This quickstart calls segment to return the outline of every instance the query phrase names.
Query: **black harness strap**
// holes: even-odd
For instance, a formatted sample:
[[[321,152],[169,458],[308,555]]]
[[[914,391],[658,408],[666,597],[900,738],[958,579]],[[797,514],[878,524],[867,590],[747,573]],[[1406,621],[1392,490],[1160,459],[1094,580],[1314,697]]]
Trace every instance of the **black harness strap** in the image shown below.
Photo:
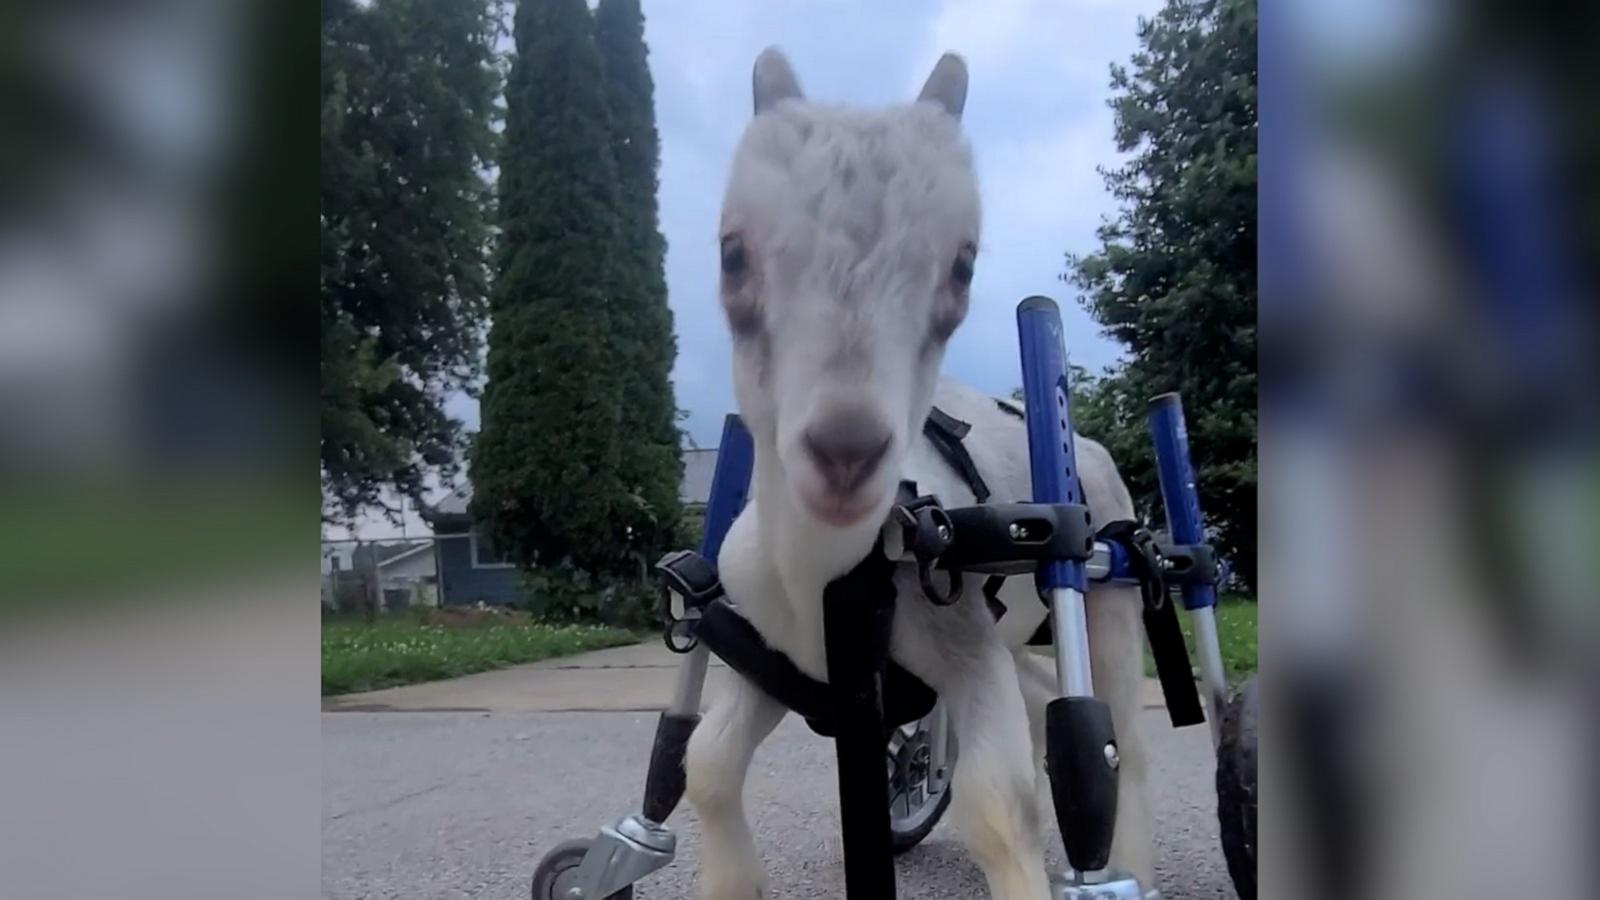
[[[755,628],[723,599],[716,599],[705,605],[700,619],[694,620],[694,636],[727,664],[781,704],[800,715],[815,732],[826,737],[835,736],[837,730],[828,685],[803,674],[786,655],[770,646]],[[883,677],[883,686],[886,723],[894,727],[922,718],[931,711],[937,699],[935,692],[919,679],[890,659]]]
[[[968,423],[957,419],[934,406],[924,426],[924,434],[946,463],[964,479],[978,504],[986,503],[992,494],[963,443],[972,426]],[[997,621],[1005,614],[1006,608],[997,596],[1005,580],[1005,575],[991,575],[983,584],[982,592],[992,616]],[[1023,417],[1023,412],[996,398],[996,403],[1001,410],[1019,418]]]
[[[1118,520],[1106,524],[1097,535],[1100,540],[1119,543],[1126,548],[1132,570],[1139,581],[1143,603],[1143,621],[1171,722],[1175,728],[1204,722],[1204,716],[1187,649],[1174,605],[1168,596],[1161,557],[1152,534],[1131,520]]]
[[[896,889],[889,805],[883,801],[889,794],[890,782],[883,755],[890,726],[885,714],[885,683],[896,598],[893,581],[898,564],[885,557],[881,539],[858,565],[826,586],[823,597],[823,632],[828,683],[825,689],[831,700],[837,767],[846,897],[894,900]]]
[[[979,473],[970,453],[965,449],[962,440],[970,431],[970,424],[956,419],[934,406],[925,424],[923,432],[940,456],[962,477],[974,494],[977,504],[988,502],[991,492]]]
[[[1003,602],[999,599],[998,595],[1006,579],[1006,575],[990,575],[984,582],[982,588],[982,593],[986,600],[987,606],[996,623],[1006,614],[1007,610]]]

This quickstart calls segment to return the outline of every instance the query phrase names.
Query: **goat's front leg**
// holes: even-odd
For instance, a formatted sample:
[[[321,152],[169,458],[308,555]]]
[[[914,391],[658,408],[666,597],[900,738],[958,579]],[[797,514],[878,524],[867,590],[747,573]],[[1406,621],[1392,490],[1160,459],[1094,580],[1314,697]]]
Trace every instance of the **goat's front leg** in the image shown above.
[[[685,760],[686,796],[700,820],[702,837],[700,868],[701,896],[707,900],[756,900],[764,895],[765,875],[742,805],[742,790],[754,752],[784,716],[785,708],[738,674],[729,671],[725,687],[691,735]]]
[[[1030,729],[1014,658],[999,641],[986,639],[969,654],[958,655],[937,688],[948,703],[959,750],[952,786],[951,818],[984,871],[994,900],[1045,900],[1050,894],[1044,861]]]

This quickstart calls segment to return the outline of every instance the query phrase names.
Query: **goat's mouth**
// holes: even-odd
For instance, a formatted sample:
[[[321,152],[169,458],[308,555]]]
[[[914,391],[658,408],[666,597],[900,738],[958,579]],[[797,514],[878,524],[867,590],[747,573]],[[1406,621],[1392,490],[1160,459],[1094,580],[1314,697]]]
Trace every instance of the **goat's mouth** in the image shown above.
[[[800,490],[799,494],[803,505],[810,514],[821,523],[833,527],[844,528],[859,524],[877,508],[876,498],[867,493],[859,492],[846,495],[841,495],[830,492],[815,492]]]

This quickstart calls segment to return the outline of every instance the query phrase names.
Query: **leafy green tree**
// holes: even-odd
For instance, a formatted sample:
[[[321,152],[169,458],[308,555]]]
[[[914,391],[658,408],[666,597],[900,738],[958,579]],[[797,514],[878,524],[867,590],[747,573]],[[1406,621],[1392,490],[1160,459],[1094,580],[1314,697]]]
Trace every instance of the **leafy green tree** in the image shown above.
[[[1254,587],[1256,533],[1256,70],[1256,14],[1253,0],[1170,0],[1153,19],[1140,21],[1140,48],[1127,67],[1111,67],[1116,146],[1132,156],[1124,166],[1101,172],[1122,210],[1099,230],[1101,249],[1086,256],[1069,255],[1066,279],[1083,290],[1085,306],[1108,333],[1130,348],[1131,360],[1096,383],[1102,439],[1113,448],[1142,510],[1158,509],[1158,489],[1149,457],[1144,404],[1155,394],[1176,390],[1182,394],[1203,507],[1237,573]]]
[[[627,570],[630,526],[643,502],[624,480],[623,464],[627,434],[623,389],[629,339],[616,326],[628,309],[619,298],[616,268],[624,250],[619,188],[601,59],[592,38],[592,21],[585,0],[522,0],[513,22],[516,52],[506,88],[507,109],[499,172],[500,235],[480,433],[471,460],[475,515],[487,521],[500,547],[524,565],[571,565],[598,574]]]
[[[349,518],[380,502],[388,486],[420,502],[429,468],[452,475],[462,446],[461,424],[444,413],[443,400],[451,391],[470,390],[479,373],[482,321],[487,305],[490,190],[481,173],[492,153],[495,98],[500,82],[492,45],[500,29],[500,4],[491,0],[381,0],[365,6],[349,0],[324,0],[322,6],[320,246],[321,406],[320,462],[325,518]]]
[[[665,242],[658,226],[659,144],[643,18],[638,0],[601,0],[594,14],[595,41],[603,63],[611,130],[611,147],[620,185],[620,220],[624,249],[613,270],[618,282],[614,296],[619,314],[615,334],[628,361],[621,365],[624,425],[629,439],[622,452],[623,484],[638,501],[629,522],[635,552],[654,558],[674,536],[680,515],[681,437],[670,375],[677,351],[664,273]]]

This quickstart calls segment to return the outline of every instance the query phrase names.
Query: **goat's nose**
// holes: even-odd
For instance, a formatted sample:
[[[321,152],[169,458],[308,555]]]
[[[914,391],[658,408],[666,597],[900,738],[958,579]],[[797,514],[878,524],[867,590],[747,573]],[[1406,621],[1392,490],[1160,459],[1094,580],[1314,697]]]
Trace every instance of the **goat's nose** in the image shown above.
[[[889,449],[892,435],[879,419],[868,412],[853,410],[833,415],[810,427],[803,434],[804,447],[832,490],[838,493],[849,493],[858,489],[871,477]]]

